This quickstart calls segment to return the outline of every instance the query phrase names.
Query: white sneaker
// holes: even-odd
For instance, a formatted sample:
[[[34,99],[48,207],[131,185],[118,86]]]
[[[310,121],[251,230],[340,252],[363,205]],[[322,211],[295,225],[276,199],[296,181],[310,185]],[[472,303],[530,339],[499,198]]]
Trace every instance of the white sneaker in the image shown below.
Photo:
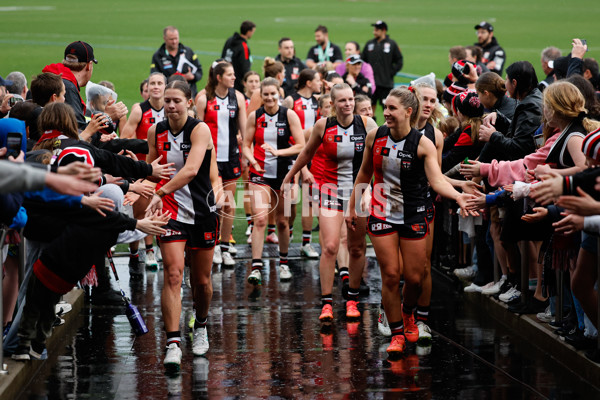
[[[483,288],[481,293],[485,295],[493,295],[499,293],[500,293],[500,289],[501,287],[504,283],[506,278],[502,278],[491,286],[486,288]]]
[[[542,322],[546,323],[550,322],[554,320],[554,317],[551,312],[550,307],[549,305],[544,312],[538,313],[536,315],[537,319]]]
[[[289,266],[284,264],[285,265],[280,265],[280,280],[282,281],[286,281],[291,279],[292,277],[292,275],[289,269]]]
[[[248,225],[246,230],[245,233],[246,236],[250,236],[252,232],[252,229],[250,225]]]
[[[475,277],[477,271],[476,271],[474,267],[470,266],[469,267],[456,269],[452,272],[460,279],[467,280],[469,280]]]
[[[308,243],[302,246],[302,254],[307,257],[310,258],[317,258],[320,256],[319,255],[314,249],[311,244],[312,243]]]
[[[72,305],[67,302],[63,301],[60,302],[55,305],[55,313],[58,315],[63,315],[71,311],[72,309]]]
[[[431,345],[432,338],[431,331],[431,330],[428,325],[421,321],[418,321],[416,324],[418,328],[419,333],[419,337],[417,341],[418,344],[422,346],[426,346]]]
[[[201,356],[207,353],[209,349],[209,345],[207,333],[207,327],[199,328],[194,330],[193,342],[192,347],[192,351],[195,356]]]
[[[222,264],[223,261],[221,249],[219,245],[218,245],[216,246],[215,247],[213,257],[213,263],[216,264]]]
[[[156,246],[155,248],[155,252],[156,260],[160,262],[164,261],[163,260],[162,255],[161,249],[160,251],[160,246]]]
[[[382,309],[380,305],[379,308],[378,329],[379,333],[384,336],[391,336],[391,331],[384,309]]]
[[[277,235],[274,231],[273,233],[267,235],[265,242],[266,243],[278,244],[279,242],[279,240]]]
[[[464,292],[467,293],[481,292],[482,288],[482,287],[477,285],[473,283],[472,283],[468,286],[464,287]]]
[[[508,291],[504,293],[499,296],[499,300],[504,302],[507,303],[520,297],[521,293],[521,292],[514,287],[511,287]]]
[[[157,270],[158,268],[158,264],[155,256],[154,251],[146,251],[146,255],[145,264],[146,268],[150,270]]]
[[[233,266],[235,265],[235,261],[234,261],[230,252],[223,252],[222,255],[222,259],[223,265],[228,266]]]
[[[260,270],[256,269],[251,272],[247,279],[248,283],[255,285],[260,285],[262,281],[262,275]]]
[[[228,250],[231,255],[236,255],[238,252],[237,248],[235,248],[235,247],[231,242],[229,245],[229,250]]]
[[[251,244],[252,242],[252,235],[249,235],[247,241],[248,244]]]
[[[175,367],[179,368],[181,362],[182,356],[182,352],[179,346],[175,343],[171,343],[166,349],[166,352],[163,364],[167,367]]]

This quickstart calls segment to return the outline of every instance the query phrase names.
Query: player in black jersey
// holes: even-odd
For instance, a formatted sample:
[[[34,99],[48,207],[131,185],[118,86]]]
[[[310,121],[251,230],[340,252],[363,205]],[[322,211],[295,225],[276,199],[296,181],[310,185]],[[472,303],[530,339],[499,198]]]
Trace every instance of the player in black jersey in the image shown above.
[[[180,291],[184,266],[184,252],[190,253],[191,284],[195,310],[193,353],[198,356],[206,353],[209,347],[206,326],[212,291],[211,272],[214,247],[217,237],[218,223],[213,185],[217,185],[217,168],[210,131],[206,124],[188,116],[187,109],[192,104],[190,87],[182,81],[175,81],[168,84],[165,91],[165,102],[166,120],[150,128],[148,134],[149,150],[148,161],[161,156],[163,161],[174,162],[177,172],[169,179],[161,180],[149,206],[150,211],[161,209],[171,211],[172,218],[166,227],[167,231],[160,239],[164,268],[164,284],[162,292],[161,305],[167,339],[167,347],[164,363],[167,368],[179,368],[182,355],[179,345],[181,338],[179,327],[181,312]]]
[[[365,188],[375,173],[375,182],[368,228],[381,270],[382,280],[382,296],[392,335],[392,341],[387,351],[392,356],[404,353],[405,339],[416,343],[419,333],[413,315],[420,293],[427,255],[425,238],[428,232],[425,216],[427,181],[442,196],[455,199],[464,210],[469,195],[458,193],[444,178],[441,172],[435,147],[430,140],[425,140],[419,132],[410,126],[416,124],[420,114],[420,99],[415,93],[404,88],[397,88],[392,90],[386,100],[384,114],[386,125],[368,132],[363,161],[355,183],[354,190],[350,199],[349,212],[346,222],[349,230],[356,230],[357,216],[356,205],[359,201]],[[403,300],[399,294],[400,275],[404,276]]]

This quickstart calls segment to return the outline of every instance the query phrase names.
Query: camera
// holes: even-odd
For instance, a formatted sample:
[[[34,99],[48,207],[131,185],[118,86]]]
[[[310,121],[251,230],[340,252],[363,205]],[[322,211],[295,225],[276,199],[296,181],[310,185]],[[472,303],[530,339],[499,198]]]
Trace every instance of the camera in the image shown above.
[[[23,102],[24,100],[22,96],[14,94],[9,100],[9,104],[11,108],[19,102]]]

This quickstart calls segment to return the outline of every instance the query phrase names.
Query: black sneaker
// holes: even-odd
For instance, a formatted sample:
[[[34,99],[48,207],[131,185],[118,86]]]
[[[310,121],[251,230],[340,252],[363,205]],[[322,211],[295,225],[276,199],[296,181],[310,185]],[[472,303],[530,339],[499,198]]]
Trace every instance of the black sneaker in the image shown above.
[[[508,311],[521,315],[522,314],[536,314],[545,310],[548,305],[548,300],[544,301],[541,301],[533,297],[529,299],[525,304],[517,304],[513,306],[512,305],[508,307]]]
[[[28,361],[31,359],[30,354],[30,348],[29,346],[25,346],[19,345],[14,353],[13,353],[11,358],[14,360],[21,361]]]
[[[38,343],[34,341],[31,344],[31,348],[29,352],[30,357],[37,360],[41,360],[43,356],[44,350],[46,349],[45,344]]]
[[[572,346],[577,350],[591,350],[597,347],[597,339],[586,337],[582,330],[578,330],[573,334],[565,337],[565,343],[566,343]]]
[[[97,305],[123,305],[124,301],[122,296],[120,292],[112,289],[98,290],[98,287],[94,287],[91,296],[92,304]]]
[[[577,324],[574,324],[570,322],[571,323],[569,323],[563,327],[554,332],[562,338],[563,338],[567,336],[575,334],[577,332],[578,328]]]
[[[135,257],[130,256],[129,261],[129,272],[131,277],[136,277],[143,276],[143,273],[145,264],[141,262],[139,256]]]

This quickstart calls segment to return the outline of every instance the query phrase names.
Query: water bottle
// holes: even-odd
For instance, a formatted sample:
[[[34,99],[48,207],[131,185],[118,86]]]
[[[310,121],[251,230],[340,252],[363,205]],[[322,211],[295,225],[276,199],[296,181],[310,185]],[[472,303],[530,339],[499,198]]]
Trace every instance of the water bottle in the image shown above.
[[[142,316],[139,312],[137,307],[130,302],[128,298],[125,298],[126,302],[126,314],[129,320],[131,326],[137,336],[140,336],[148,333],[148,328],[147,328]]]

